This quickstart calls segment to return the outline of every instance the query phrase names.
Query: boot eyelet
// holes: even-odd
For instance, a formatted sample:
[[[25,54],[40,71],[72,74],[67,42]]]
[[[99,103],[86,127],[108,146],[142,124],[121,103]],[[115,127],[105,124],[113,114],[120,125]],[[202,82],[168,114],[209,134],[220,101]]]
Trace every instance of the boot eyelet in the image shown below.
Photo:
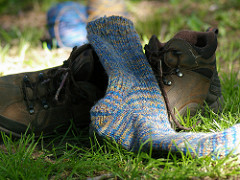
[[[178,72],[177,75],[179,77],[183,77],[183,73],[182,72]]]
[[[26,75],[24,75],[23,80],[26,84],[27,83],[29,82],[28,76]]]
[[[43,107],[44,109],[48,109],[50,107],[46,104],[44,104]]]
[[[31,115],[34,114],[34,109],[29,109],[29,112]]]
[[[166,85],[171,86],[172,85],[172,81],[168,80],[165,78],[163,78],[163,83]]]
[[[168,82],[167,79],[164,78],[163,81],[163,82],[166,86]]]
[[[28,107],[30,115],[34,114],[35,110],[34,112],[34,108],[32,104],[29,104],[29,107]]]
[[[169,86],[173,85],[172,84],[172,81],[168,81],[167,84]]]
[[[181,72],[179,68],[178,67],[175,71],[178,77],[183,77],[183,73]]]
[[[44,74],[43,73],[39,73],[39,75],[38,76],[40,81],[43,81],[44,79]]]
[[[42,100],[42,104],[44,109],[48,109],[49,107],[49,106],[45,98]]]

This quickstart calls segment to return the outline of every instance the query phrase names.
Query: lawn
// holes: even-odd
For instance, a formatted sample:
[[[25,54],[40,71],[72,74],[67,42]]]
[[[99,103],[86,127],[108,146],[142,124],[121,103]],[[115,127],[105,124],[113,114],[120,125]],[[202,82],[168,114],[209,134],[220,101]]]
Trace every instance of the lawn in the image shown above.
[[[89,138],[88,129],[78,129],[72,124],[64,134],[56,134],[46,137],[36,137],[32,134],[25,134],[20,138],[14,138],[10,135],[1,134],[2,140],[0,151],[0,179],[89,179],[93,178],[98,179],[223,179],[240,177],[240,161],[238,156],[228,156],[221,159],[215,160],[210,157],[193,158],[183,154],[178,155],[170,153],[155,157],[151,152],[141,152],[135,153],[127,151],[115,143],[107,140],[100,140],[94,137]],[[235,124],[240,122],[240,20],[240,0],[204,0],[200,2],[195,0],[146,1],[136,0],[127,2],[127,8],[132,19],[144,45],[153,34],[157,35],[162,42],[166,42],[180,30],[185,29],[200,31],[205,31],[209,26],[219,27],[218,48],[216,53],[217,61],[217,67],[219,72],[225,104],[224,102],[222,114],[216,114],[208,109],[204,115],[199,112],[193,117],[180,118],[181,123],[186,126],[190,126],[199,120],[203,121],[191,131],[198,132],[214,132],[221,131]],[[23,1],[9,0],[1,0],[0,7],[0,75],[4,75],[28,71],[33,71],[60,65],[69,55],[72,49],[48,49],[45,43],[39,40],[47,36],[46,23],[46,10],[57,0],[40,0],[36,1],[28,0]]]

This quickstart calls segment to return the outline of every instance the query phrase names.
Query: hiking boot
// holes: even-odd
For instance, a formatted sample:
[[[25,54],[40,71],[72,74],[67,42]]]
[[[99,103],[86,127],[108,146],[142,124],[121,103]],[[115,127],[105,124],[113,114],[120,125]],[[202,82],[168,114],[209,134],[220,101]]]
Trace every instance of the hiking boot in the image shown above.
[[[53,133],[55,129],[62,130],[66,130],[69,126],[71,118],[77,127],[84,127],[89,125],[90,119],[89,111],[93,104],[104,95],[106,85],[102,85],[107,81],[103,73],[104,71],[98,63],[93,60],[96,55],[89,44],[81,46],[80,48],[74,48],[68,60],[65,61],[62,66],[52,68],[35,72],[30,72],[0,77],[0,95],[1,99],[0,104],[0,130],[8,133],[12,133],[15,136],[20,136],[28,129],[29,132],[33,132],[38,136],[42,133],[44,135]]]
[[[217,38],[218,30],[213,28],[205,32],[183,31],[178,33],[170,40],[166,43],[161,43],[156,36],[152,36],[148,45],[145,45],[146,55],[161,86],[162,83],[162,92],[166,94],[167,102],[167,107],[169,101],[169,107],[168,111],[176,115],[179,114],[183,116],[187,115],[187,111],[189,108],[191,115],[195,114],[197,110],[201,108],[206,104],[215,112],[218,112],[222,110],[223,97],[221,93],[221,87],[216,67],[216,60],[215,53],[217,46]],[[174,118],[171,118],[171,122],[174,128],[176,125],[172,122]]]

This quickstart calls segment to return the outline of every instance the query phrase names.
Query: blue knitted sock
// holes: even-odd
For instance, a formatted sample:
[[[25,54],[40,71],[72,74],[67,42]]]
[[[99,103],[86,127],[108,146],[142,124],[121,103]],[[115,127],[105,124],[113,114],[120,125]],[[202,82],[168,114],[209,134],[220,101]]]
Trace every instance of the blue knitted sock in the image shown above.
[[[92,122],[92,126],[100,135],[114,138],[118,143],[122,144],[125,148],[130,149],[134,148],[134,145],[138,147],[140,142],[147,140],[150,133],[150,128],[149,124],[156,124],[165,126],[171,130],[164,102],[159,89],[157,82],[142,50],[139,38],[131,22],[125,18],[112,16],[108,18],[101,18],[88,24],[87,28],[88,34],[88,38],[98,55],[109,77],[109,81],[106,96],[97,103],[91,110]]]
[[[161,151],[166,150],[176,151],[180,150],[186,153],[188,150],[194,155],[196,153],[200,156],[212,153],[220,153],[220,155],[225,155],[238,146],[240,141],[237,133],[240,129],[238,124],[222,132],[216,133],[177,133],[171,128],[166,110],[164,101],[157,82],[142,50],[139,38],[135,30],[131,21],[122,17],[113,16],[108,18],[100,18],[87,24],[88,39],[94,48],[100,59],[100,60],[108,75],[109,79],[107,90],[105,97],[97,102],[95,106],[91,109],[91,128],[101,136],[111,138],[129,150],[138,150],[142,142],[152,140],[153,149]],[[145,146],[147,149],[151,143],[149,142]],[[239,152],[239,148],[235,152]]]
[[[87,13],[87,7],[83,5],[80,3],[68,1],[66,2],[58,3],[50,8],[47,13],[47,25],[49,33],[52,39],[56,39],[57,41],[57,45],[60,47],[69,47],[80,46],[88,42],[87,41],[86,35],[87,36],[86,28],[88,16]]]

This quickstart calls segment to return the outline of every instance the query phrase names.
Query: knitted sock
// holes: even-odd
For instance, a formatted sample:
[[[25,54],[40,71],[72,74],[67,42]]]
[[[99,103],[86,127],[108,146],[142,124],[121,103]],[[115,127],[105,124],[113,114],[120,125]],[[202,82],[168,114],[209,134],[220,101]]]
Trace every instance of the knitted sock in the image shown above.
[[[56,39],[57,41],[57,45],[60,47],[69,47],[80,46],[86,43],[87,41],[87,37],[86,39],[87,34],[86,29],[87,21],[88,17],[87,12],[87,7],[79,3],[75,2],[67,1],[69,2],[65,2],[59,3],[50,8],[47,13],[47,25],[49,33],[52,39]]]
[[[160,154],[164,150],[170,150],[175,151],[182,150],[185,154],[188,150],[195,156],[195,152],[200,156],[209,154],[214,152],[224,156],[231,150],[239,145],[240,139],[237,135],[237,131],[240,129],[238,125],[219,133],[176,133],[171,127],[169,122],[165,104],[156,80],[154,76],[151,68],[142,50],[139,38],[135,30],[131,21],[122,17],[113,16],[108,18],[100,18],[87,24],[88,39],[94,48],[100,59],[100,60],[108,75],[109,79],[107,90],[105,97],[97,102],[91,110],[91,129],[103,137],[108,137],[113,139],[124,147],[129,150],[138,150],[141,144],[148,140],[152,140],[152,145],[154,150],[158,150]],[[147,142],[144,147],[149,148],[151,142]],[[238,148],[235,152],[239,152]]]

